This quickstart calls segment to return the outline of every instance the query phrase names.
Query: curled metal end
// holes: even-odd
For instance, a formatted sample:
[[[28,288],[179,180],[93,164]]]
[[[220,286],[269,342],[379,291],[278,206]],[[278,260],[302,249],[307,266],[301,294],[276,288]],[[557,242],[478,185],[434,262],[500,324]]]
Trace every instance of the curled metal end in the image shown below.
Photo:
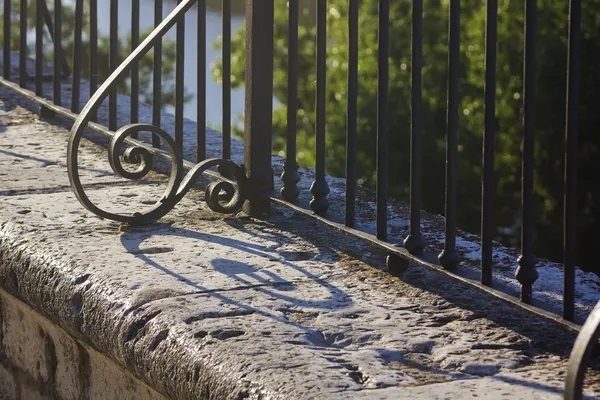
[[[159,137],[168,151],[171,159],[171,173],[166,189],[158,201],[147,209],[138,211],[132,214],[123,214],[113,213],[98,207],[87,196],[79,178],[77,152],[81,135],[79,130],[73,132],[70,143],[68,168],[72,188],[82,205],[100,217],[120,222],[127,222],[131,224],[140,224],[156,221],[173,209],[189,190],[199,176],[211,168],[216,167],[223,171],[227,171],[227,175],[235,178],[235,182],[225,177],[220,180],[209,184],[206,190],[206,201],[211,210],[221,213],[235,213],[241,209],[245,198],[245,170],[231,161],[223,159],[209,159],[198,164],[183,178],[183,161],[176,148],[174,140],[162,129],[152,125],[144,124],[132,124],[119,129],[111,139],[108,148],[108,156],[111,167],[115,173],[127,179],[136,180],[144,178],[152,168],[153,154],[140,142],[139,146],[131,145],[124,150],[121,158],[121,150],[127,138],[141,132],[148,132]],[[135,165],[134,169],[123,164]]]
[[[126,75],[134,64],[140,61],[196,2],[196,0],[181,0],[176,7],[111,74],[92,96],[79,115],[74,124],[69,138],[67,159],[69,179],[74,193],[83,206],[100,217],[116,221],[137,224],[155,221],[169,212],[182,198],[200,175],[211,167],[219,167],[219,171],[226,171],[221,181],[209,185],[205,199],[210,208],[217,212],[232,213],[240,209],[245,199],[245,170],[229,160],[210,159],[198,164],[183,177],[183,160],[172,138],[162,128],[147,124],[132,124],[119,129],[110,140],[109,147],[109,160],[111,167],[116,174],[128,179],[137,180],[146,176],[151,169],[153,160],[152,148],[144,143],[128,141],[129,148],[125,149],[121,159],[121,150],[127,138],[139,132],[148,132],[158,137],[165,144],[171,160],[171,173],[166,189],[158,201],[147,209],[130,214],[112,213],[99,207],[90,200],[84,189],[79,176],[78,151],[83,133],[105,98]],[[137,166],[126,168],[123,163]],[[234,176],[236,181],[229,180]]]
[[[200,175],[210,168],[217,167],[222,176],[221,180],[214,181],[209,184],[205,191],[205,200],[209,208],[216,212],[226,214],[232,214],[237,212],[241,209],[246,198],[246,172],[244,166],[238,166],[230,160],[224,159],[208,159],[200,163],[190,170],[184,179],[177,193],[177,201],[183,197]],[[228,178],[234,178],[235,182]]]
[[[583,326],[575,342],[569,361],[567,372],[564,396],[564,400],[582,400],[583,386],[586,370],[593,351],[597,344],[600,336],[600,303],[599,301]]]
[[[127,164],[133,165],[137,163],[138,167],[132,171],[124,168],[119,155],[121,146],[127,136],[132,134],[131,130],[139,131],[143,126],[132,126],[130,125],[118,131],[110,142],[108,150],[109,152],[109,162],[114,172],[127,179],[136,180],[144,178],[152,168],[153,160],[153,155],[145,148],[135,146],[131,146],[126,149],[123,154],[123,160]]]

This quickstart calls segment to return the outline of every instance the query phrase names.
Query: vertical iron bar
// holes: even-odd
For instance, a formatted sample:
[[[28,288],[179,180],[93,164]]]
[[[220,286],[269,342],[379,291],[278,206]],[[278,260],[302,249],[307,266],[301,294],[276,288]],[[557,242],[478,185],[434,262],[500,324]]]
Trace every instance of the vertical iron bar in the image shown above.
[[[89,11],[90,25],[89,29],[90,53],[90,72],[89,70],[90,78],[90,91],[89,96],[91,97],[96,92],[98,85],[99,66],[98,63],[98,23],[97,0],[90,0],[89,5]],[[91,121],[96,121],[96,112],[93,113]]]
[[[44,0],[36,0],[36,24],[35,28],[36,38],[35,75],[35,92],[37,96],[43,96],[43,36],[44,21],[42,15],[42,9]]]
[[[12,18],[11,1],[9,0],[4,0],[4,7],[3,36],[4,40],[3,47],[3,75],[6,80],[10,80],[11,64],[11,16]]]
[[[460,0],[450,0],[449,17],[449,46],[448,79],[447,122],[446,155],[446,184],[445,225],[445,242],[443,251],[438,257],[441,264],[445,269],[452,269],[456,268],[460,260],[456,250],[456,232],[457,180],[457,156],[459,113],[459,91],[460,43]]]
[[[349,227],[355,227],[356,197],[357,181],[356,174],[357,152],[357,103],[358,81],[358,21],[359,5],[358,0],[349,0],[348,31],[349,35],[348,50],[348,69],[347,84],[348,88],[347,105],[347,133],[346,156],[346,188],[345,211],[345,225]]]
[[[206,1],[199,1],[197,4],[197,162],[203,161],[206,157]]]
[[[159,38],[154,46],[153,63],[153,109],[152,124],[158,127],[161,126],[162,92],[162,38]],[[155,28],[162,22],[163,14],[163,0],[155,0],[154,17],[154,24]],[[156,135],[152,135],[152,143],[154,147],[160,147],[160,138]]]
[[[495,113],[496,109],[496,52],[497,32],[498,0],[487,0],[486,28],[485,67],[485,101],[483,159],[482,199],[481,232],[481,284],[491,287],[492,281],[493,243],[494,220],[493,213],[494,189],[494,146],[496,131]]]
[[[413,0],[412,21],[412,55],[411,78],[411,151],[410,155],[411,165],[410,190],[410,233],[404,241],[404,245],[407,250],[413,254],[419,254],[422,252],[424,245],[421,234],[420,222],[422,183],[422,53],[423,31],[423,7],[422,0]]]
[[[297,149],[296,145],[297,123],[297,95],[298,73],[298,33],[299,11],[298,0],[289,0],[288,58],[288,82],[287,105],[287,124],[286,157],[281,178],[283,185],[281,192],[285,200],[292,202],[298,199],[300,192],[296,184],[300,181],[300,176],[298,172],[299,167],[296,156]]]
[[[137,123],[139,120],[139,62],[132,63],[131,72],[131,94],[130,123]],[[139,46],[140,39],[139,35],[140,23],[140,0],[132,0],[132,9],[131,32],[131,52]],[[131,136],[137,137],[137,134],[136,134]]]
[[[79,110],[80,92],[80,86],[82,62],[81,52],[82,44],[83,14],[84,0],[77,0],[75,7],[75,21],[74,36],[73,59],[72,85],[71,96],[71,111],[76,114]]]
[[[27,83],[27,75],[28,77],[27,68],[27,39],[28,7],[27,0],[20,0],[20,13],[19,17],[20,29],[19,38],[20,42],[19,49],[19,85],[24,88],[26,87]]]
[[[388,105],[389,33],[389,0],[379,0],[378,55],[378,67],[377,134],[377,154],[376,213],[376,235],[379,240],[387,240],[387,208],[388,186]]]
[[[54,45],[54,50],[53,83],[53,102],[57,105],[61,105],[61,61],[63,57],[62,40],[62,4],[61,0],[55,0],[54,5],[54,39],[53,37]]]
[[[177,150],[181,158],[183,155],[183,129],[184,93],[185,84],[184,79],[184,67],[185,45],[185,14],[183,14],[177,22],[176,31],[176,51],[175,102],[175,127],[174,136]],[[182,1],[178,0],[177,5]]]
[[[326,125],[326,52],[327,40],[326,33],[327,11],[327,0],[316,0],[316,7],[317,11],[316,22],[317,31],[316,42],[316,146],[315,179],[311,186],[310,192],[314,196],[310,202],[311,209],[316,213],[322,213],[326,212],[329,206],[327,196],[330,191],[325,176],[325,167]]]
[[[581,0],[570,0],[569,23],[568,62],[567,80],[566,129],[565,187],[564,232],[564,249],[565,257],[564,264],[563,319],[573,320],[574,314],[576,253],[577,205],[577,163],[578,141],[579,104],[581,71]]]
[[[115,71],[118,66],[118,46],[119,42],[118,33],[118,0],[110,0],[110,24],[109,31],[110,29],[109,39],[110,43],[109,66],[109,73]],[[108,129],[112,131],[116,131],[117,125],[117,85],[113,85],[109,92]]]
[[[223,8],[222,19],[223,40],[222,47],[222,132],[222,158],[227,159],[231,159],[231,0],[222,0],[222,10]]]
[[[535,143],[534,138],[535,116],[535,81],[536,77],[535,54],[536,12],[536,0],[525,0],[525,51],[524,74],[524,127],[522,169],[522,202],[521,235],[521,255],[518,259],[518,268],[515,275],[517,279],[521,284],[521,302],[530,303],[532,295],[532,286],[538,277],[536,266],[537,261],[533,253],[534,217],[533,191],[534,179],[534,149]]]
[[[249,214],[255,216],[263,216],[269,213],[270,205],[270,195],[274,189],[273,171],[271,161],[272,138],[273,82],[273,70],[274,0],[246,0],[246,64],[245,68],[246,86],[244,144],[244,164],[247,170],[248,199],[244,205],[244,210]]]
[[[54,34],[55,30],[54,25],[50,11],[45,1],[44,0],[42,12],[45,22],[48,29],[49,35],[52,41],[56,40]],[[62,51],[62,71],[64,78],[70,74],[70,70],[64,51]]]

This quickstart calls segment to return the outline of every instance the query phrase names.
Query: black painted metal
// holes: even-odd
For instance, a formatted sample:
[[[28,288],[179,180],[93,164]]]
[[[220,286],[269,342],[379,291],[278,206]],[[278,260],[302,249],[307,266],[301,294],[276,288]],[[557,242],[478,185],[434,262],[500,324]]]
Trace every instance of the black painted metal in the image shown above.
[[[326,57],[327,39],[326,34],[327,12],[327,0],[316,0],[317,27],[316,44],[316,129],[316,136],[315,179],[311,186],[310,191],[313,197],[310,203],[311,209],[316,213],[323,213],[327,211],[329,204],[327,197],[330,191],[325,175],[326,118]]]
[[[20,5],[19,26],[20,24],[19,39],[20,43],[19,48],[19,82],[21,87],[25,88],[27,83],[28,76],[27,71],[27,56],[28,52],[27,39],[28,17],[28,4],[27,0],[20,0]]]
[[[583,387],[586,370],[591,359],[592,353],[597,346],[600,335],[600,303],[599,301],[582,327],[573,347],[570,357],[566,375],[564,397],[565,400],[581,400],[583,397]],[[573,8],[573,3],[580,3],[580,0],[571,0],[571,20],[573,23],[573,11],[578,12]],[[575,4],[575,8],[580,6]]]
[[[349,52],[348,57],[348,82],[347,117],[346,172],[345,224],[346,226],[351,228],[355,226],[357,179],[356,165],[357,161],[357,108],[358,86],[358,30],[359,4],[358,0],[349,0],[348,25],[349,37],[348,48]]]
[[[36,16],[35,31],[36,35],[35,44],[36,49],[35,52],[35,92],[37,96],[42,96],[43,92],[43,34],[44,20],[40,17],[42,14],[42,10],[45,4],[45,0],[36,0]]]
[[[181,15],[176,26],[176,52],[175,101],[175,128],[174,132],[176,148],[180,157],[183,157],[184,135],[183,137],[184,105],[184,94],[185,90],[184,73],[185,43],[185,15]],[[180,4],[182,0],[178,0],[178,4]]]
[[[118,59],[118,46],[119,42],[118,31],[118,0],[110,0],[110,11],[109,58],[109,70],[114,72],[119,64]],[[112,85],[109,93],[108,116],[108,126],[109,130],[116,131],[117,125],[117,85]]]
[[[498,0],[488,0],[487,5],[486,23],[485,72],[485,110],[483,156],[482,201],[481,222],[481,284],[488,286],[492,285],[493,247],[494,225],[493,209],[494,193],[494,146],[496,131],[496,55],[498,4]]]
[[[55,31],[52,14],[48,8],[46,1],[43,2],[42,14],[46,25],[48,29],[49,35],[53,43],[55,39]],[[67,77],[71,72],[64,50],[61,51],[62,59],[62,74],[63,78]]]
[[[89,22],[90,26],[89,27],[90,64],[89,69],[90,67],[90,97],[97,91],[99,75],[98,52],[98,17],[97,0],[89,0]],[[96,112],[94,111],[91,117],[91,121],[96,121]]]
[[[222,36],[223,40],[222,47],[222,139],[222,158],[229,159],[231,156],[231,0],[222,0],[222,7],[223,11],[222,18]]]
[[[82,58],[78,56],[78,52],[80,52],[82,47],[83,19],[84,0],[76,0],[75,9],[75,22],[74,38],[73,55],[73,64],[71,96],[71,111],[75,113],[79,112],[80,92]]]
[[[456,233],[457,179],[457,159],[459,112],[459,92],[460,42],[460,0],[450,0],[449,17],[449,49],[448,78],[447,125],[446,148],[446,183],[445,238],[444,249],[438,257],[441,265],[446,269],[452,270],[456,268],[460,260],[456,248]]]
[[[569,22],[568,63],[566,113],[566,134],[565,187],[564,232],[564,286],[563,317],[568,320],[574,319],[575,300],[576,238],[577,205],[577,164],[579,105],[581,62],[581,0],[570,0]]]
[[[530,303],[532,296],[532,286],[538,277],[536,266],[537,261],[533,252],[534,209],[533,198],[534,151],[535,143],[534,139],[535,119],[535,77],[536,73],[535,60],[536,6],[536,0],[525,0],[525,52],[524,75],[524,126],[522,168],[522,205],[521,228],[521,255],[518,259],[518,268],[515,275],[521,286],[521,300],[526,303]]]
[[[130,76],[131,87],[130,116],[130,123],[137,123],[139,119],[139,63],[135,62],[132,65]],[[131,27],[131,49],[132,53],[139,45],[140,36],[140,0],[132,0]],[[136,138],[136,135],[131,137]]]
[[[53,40],[54,46],[53,85],[53,102],[58,105],[61,105],[61,63],[63,55],[63,50],[61,45],[62,41],[62,4],[61,0],[55,0],[54,5],[54,35]]]
[[[248,200],[244,206],[244,210],[251,215],[262,216],[268,214],[270,207],[270,197],[274,189],[274,181],[271,160],[272,137],[273,91],[273,64],[274,0],[246,0],[246,63],[245,67],[246,83],[245,119],[244,136],[244,164],[247,169],[248,187],[250,188],[247,193]]]
[[[158,38],[156,43],[154,44],[153,65],[153,99],[152,124],[157,127],[161,126],[162,94],[162,38]],[[163,19],[163,0],[155,0],[154,15],[154,23],[155,29],[160,25]],[[152,135],[152,143],[154,147],[160,147],[160,137],[157,135]]]
[[[404,241],[404,245],[407,250],[413,254],[419,254],[423,251],[424,243],[421,234],[421,221],[420,217],[421,209],[422,163],[422,75],[423,7],[422,0],[414,0],[412,14],[412,55],[411,78],[411,149],[410,158],[411,166],[410,189],[410,232]]]
[[[300,181],[300,176],[298,171],[299,167],[296,157],[296,135],[297,113],[298,58],[298,33],[299,13],[298,0],[289,0],[289,7],[288,50],[288,85],[287,118],[286,157],[281,178],[283,185],[281,192],[284,199],[291,202],[295,201],[299,198],[300,191],[297,186]]]
[[[377,169],[376,202],[376,235],[379,240],[387,240],[387,213],[389,180],[388,175],[389,161],[388,163],[389,123],[388,109],[389,103],[388,98],[389,94],[388,89],[389,71],[389,0],[379,0],[378,54],[378,68],[377,133],[377,155],[376,159]]]
[[[4,79],[9,80],[11,75],[11,36],[12,16],[12,12],[11,1],[4,0],[3,21],[3,73]]]
[[[196,159],[198,163],[206,158],[206,71],[206,1],[199,1],[197,4],[197,144]]]

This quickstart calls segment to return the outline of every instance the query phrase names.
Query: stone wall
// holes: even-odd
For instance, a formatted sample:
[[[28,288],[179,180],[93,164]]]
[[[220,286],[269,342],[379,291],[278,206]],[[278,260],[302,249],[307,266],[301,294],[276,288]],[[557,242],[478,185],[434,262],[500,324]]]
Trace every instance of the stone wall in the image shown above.
[[[76,400],[91,399],[158,400],[166,398],[138,380],[116,363],[84,344],[26,305],[0,289],[0,399],[19,399],[28,400],[45,399]]]

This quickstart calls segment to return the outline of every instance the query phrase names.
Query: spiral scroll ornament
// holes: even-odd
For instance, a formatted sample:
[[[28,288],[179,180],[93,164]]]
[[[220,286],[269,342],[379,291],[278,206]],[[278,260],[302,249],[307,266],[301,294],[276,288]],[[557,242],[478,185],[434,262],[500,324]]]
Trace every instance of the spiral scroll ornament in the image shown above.
[[[161,39],[196,2],[196,0],[181,0],[175,8],[111,74],[92,96],[81,112],[73,125],[68,145],[67,164],[70,183],[75,195],[84,207],[100,217],[120,222],[135,224],[153,222],[167,214],[186,194],[199,176],[211,168],[218,167],[223,179],[208,185],[205,195],[207,205],[214,211],[221,213],[234,213],[241,209],[245,199],[246,174],[244,168],[226,159],[208,159],[197,164],[184,176],[183,158],[170,135],[158,126],[137,123],[128,125],[115,132],[110,141],[108,151],[109,162],[114,172],[122,177],[133,180],[141,179],[149,173],[152,167],[155,150],[145,143],[127,139],[133,135],[142,132],[147,132],[159,137],[166,147],[171,163],[171,171],[167,186],[161,198],[153,205],[132,215],[112,213],[99,207],[90,200],[81,184],[78,162],[78,151],[83,134],[89,123],[108,94],[128,73],[132,65],[136,63],[158,43]],[[123,163],[137,166],[133,169],[126,169]],[[130,146],[125,149],[121,159],[121,151],[124,145]]]
[[[241,209],[245,198],[245,170],[231,161],[224,159],[209,159],[197,164],[184,176],[183,160],[177,151],[174,140],[162,129],[152,125],[139,123],[125,126],[118,130],[110,140],[108,148],[108,156],[110,165],[115,173],[127,179],[136,180],[142,179],[150,172],[153,161],[153,154],[147,149],[141,146],[129,145],[124,142],[127,138],[142,132],[148,132],[159,137],[166,146],[171,162],[171,171],[167,186],[162,196],[153,206],[131,215],[113,213],[100,208],[92,202],[86,194],[79,178],[77,153],[81,136],[76,134],[72,136],[69,145],[69,175],[72,187],[79,201],[90,211],[103,218],[134,224],[153,222],[165,215],[181,200],[200,176],[210,168],[218,167],[222,171],[227,171],[227,176],[235,178],[235,182],[227,179],[211,182],[205,192],[205,200],[210,209],[216,212],[228,214],[237,212]],[[134,169],[126,168],[124,164],[136,165]],[[125,144],[129,146],[123,152],[121,157],[121,150]]]

